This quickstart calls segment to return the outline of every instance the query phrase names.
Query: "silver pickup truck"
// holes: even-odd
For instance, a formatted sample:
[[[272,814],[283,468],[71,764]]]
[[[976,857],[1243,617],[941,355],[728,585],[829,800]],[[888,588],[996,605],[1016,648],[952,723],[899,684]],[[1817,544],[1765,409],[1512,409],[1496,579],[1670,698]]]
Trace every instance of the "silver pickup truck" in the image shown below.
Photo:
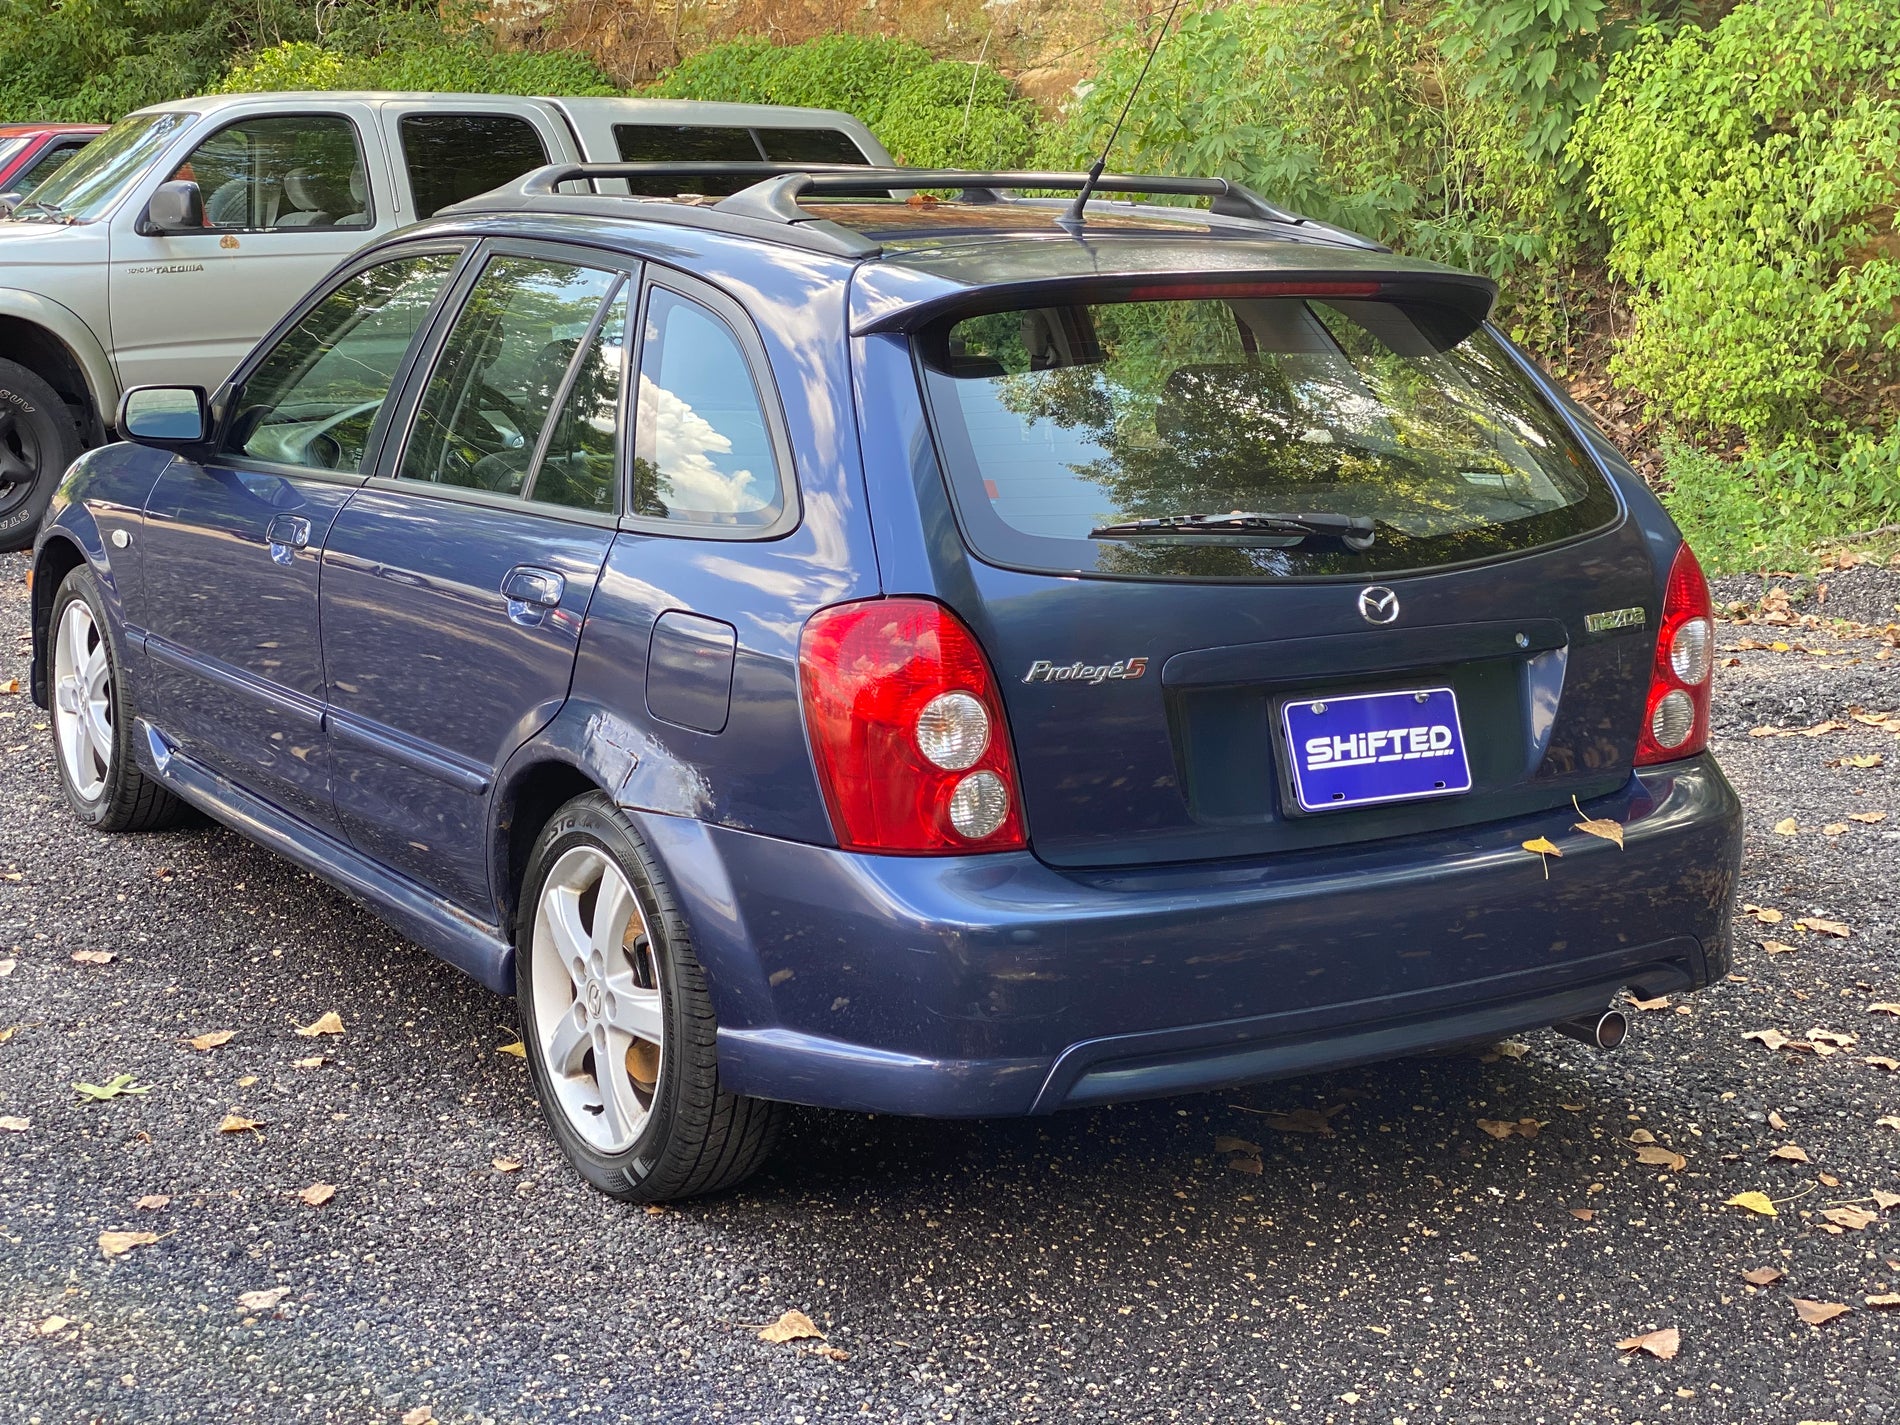
[[[327,270],[369,240],[553,161],[716,160],[889,164],[891,158],[860,120],[832,111],[666,100],[430,94],[297,92],[236,94],[183,100],[137,111],[100,136],[0,222],[0,551],[27,546],[63,469],[85,448],[109,438],[121,390],[147,383],[217,386],[260,336]]]

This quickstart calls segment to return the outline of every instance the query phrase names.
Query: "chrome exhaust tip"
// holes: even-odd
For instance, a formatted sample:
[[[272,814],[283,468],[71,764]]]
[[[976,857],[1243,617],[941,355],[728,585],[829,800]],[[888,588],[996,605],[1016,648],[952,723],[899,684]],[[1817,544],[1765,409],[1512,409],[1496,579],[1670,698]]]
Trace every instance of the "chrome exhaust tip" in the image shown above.
[[[1568,1037],[1603,1050],[1612,1050],[1621,1046],[1627,1038],[1629,1027],[1628,1017],[1619,1009],[1609,1007],[1599,1015],[1578,1017],[1555,1022],[1551,1027]]]

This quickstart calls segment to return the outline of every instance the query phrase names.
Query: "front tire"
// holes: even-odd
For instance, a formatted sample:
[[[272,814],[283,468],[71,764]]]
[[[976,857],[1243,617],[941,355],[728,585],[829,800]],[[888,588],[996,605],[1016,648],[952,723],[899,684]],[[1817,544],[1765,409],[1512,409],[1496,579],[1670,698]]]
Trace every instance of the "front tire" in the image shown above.
[[[70,572],[54,597],[44,673],[52,707],[52,727],[62,788],[75,814],[101,832],[146,831],[173,825],[183,810],[182,803],[138,769],[133,752],[136,713],[96,580],[90,568],[83,565]]]
[[[516,993],[530,1073],[546,1119],[568,1157],[592,1186],[625,1202],[659,1202],[717,1191],[748,1177],[768,1158],[783,1121],[782,1105],[730,1094],[719,1087],[713,1010],[686,926],[655,858],[626,818],[603,793],[588,793],[564,805],[544,828],[531,853],[519,903],[516,943]]]
[[[43,379],[18,363],[0,358],[0,553],[28,548],[65,470],[81,452],[81,439],[69,407]]]

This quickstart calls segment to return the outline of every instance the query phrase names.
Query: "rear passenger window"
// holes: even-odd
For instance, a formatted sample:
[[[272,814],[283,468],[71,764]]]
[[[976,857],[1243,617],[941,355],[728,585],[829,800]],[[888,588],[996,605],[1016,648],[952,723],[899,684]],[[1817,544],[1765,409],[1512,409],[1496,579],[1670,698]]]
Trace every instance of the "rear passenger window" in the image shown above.
[[[200,144],[169,177],[196,182],[203,199],[206,228],[229,230],[265,230],[319,228],[367,228],[371,221],[367,178],[354,124],[338,115],[309,114],[240,120],[222,129]]]
[[[748,127],[717,126],[615,124],[614,133],[621,160],[629,162],[760,162],[763,157]],[[696,179],[660,177],[627,180],[630,192],[641,196],[670,197],[686,190],[712,196],[725,196],[737,192],[757,180],[745,177]]]
[[[650,289],[638,383],[631,510],[635,515],[738,529],[760,529],[772,525],[784,508],[784,496],[770,432],[751,367],[732,328],[705,307],[663,288]]]
[[[621,278],[616,272],[527,257],[499,256],[489,260],[447,338],[424,393],[398,474],[402,478],[508,495],[522,495],[545,426],[604,299]]]
[[[430,217],[445,207],[502,186],[549,162],[547,150],[534,126],[520,117],[506,114],[431,114],[405,115],[400,122],[401,145],[417,216]]]
[[[576,368],[546,451],[531,479],[526,496],[533,501],[599,513],[612,513],[616,505],[616,459],[633,287],[623,284]]]
[[[794,127],[790,128],[761,128],[756,131],[759,142],[769,160],[780,162],[816,162],[863,165],[869,161],[849,136],[838,130]]]

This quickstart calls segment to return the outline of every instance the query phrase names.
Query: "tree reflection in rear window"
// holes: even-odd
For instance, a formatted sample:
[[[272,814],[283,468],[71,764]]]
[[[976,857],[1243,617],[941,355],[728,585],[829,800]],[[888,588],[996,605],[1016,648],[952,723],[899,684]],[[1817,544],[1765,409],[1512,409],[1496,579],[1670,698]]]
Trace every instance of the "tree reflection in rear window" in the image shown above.
[[[1617,502],[1607,483],[1498,338],[1449,307],[1336,297],[1230,296],[1074,305],[988,313],[947,323],[919,338],[933,417],[964,527],[977,553],[1015,567],[1159,578],[1325,576],[1431,567],[1525,550],[1600,528],[1616,516]],[[1326,512],[1371,518],[1377,531],[1371,548],[1356,552],[1333,540],[1277,533],[1090,535],[1106,525],[1232,511],[1284,514]]]

